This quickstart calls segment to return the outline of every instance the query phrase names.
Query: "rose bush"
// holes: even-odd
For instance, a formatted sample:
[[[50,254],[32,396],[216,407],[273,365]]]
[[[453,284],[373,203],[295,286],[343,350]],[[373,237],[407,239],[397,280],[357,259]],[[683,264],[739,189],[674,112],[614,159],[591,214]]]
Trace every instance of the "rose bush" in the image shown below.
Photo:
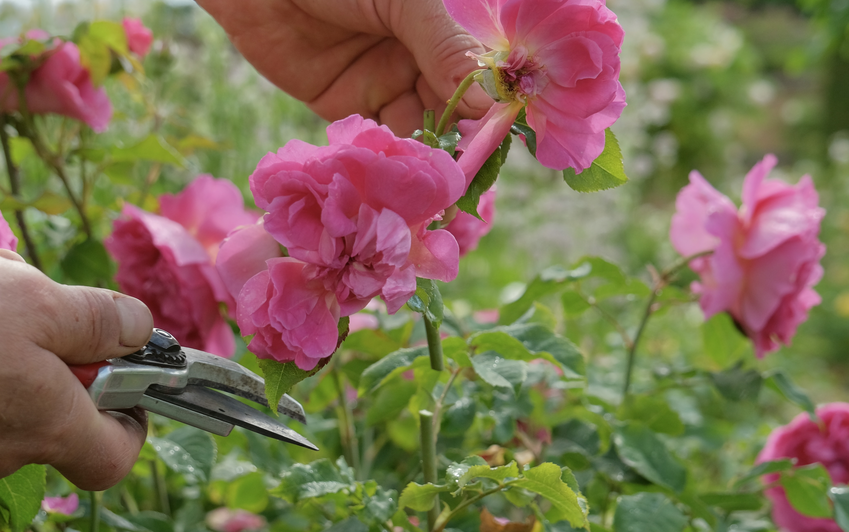
[[[572,167],[578,172],[589,167],[605,148],[605,130],[618,119],[625,106],[625,93],[618,79],[620,67],[619,55],[624,33],[614,13],[607,8],[602,0],[562,0],[539,2],[524,0],[497,2],[490,0],[444,0],[445,7],[453,18],[492,51],[476,57],[481,65],[489,68],[491,74],[486,74],[484,86],[496,102],[483,119],[477,121],[463,120],[459,125],[463,138],[458,147],[465,150],[459,161],[469,183],[508,132],[524,106],[528,124],[536,132],[537,158],[544,166],[561,170]]]
[[[1,213],[0,214],[0,249],[8,249],[13,251],[17,250],[18,239],[14,234],[9,225]]]
[[[140,57],[144,57],[148,53],[153,41],[153,33],[149,28],[145,27],[141,20],[137,18],[125,17],[122,21],[122,25],[125,31],[129,50]]]
[[[53,113],[70,117],[88,124],[96,133],[105,130],[112,116],[112,107],[104,87],[95,88],[92,82],[89,70],[82,65],[79,48],[73,43],[54,39],[47,49],[33,60],[41,62],[31,73],[24,89],[27,108],[30,113],[39,114]],[[0,108],[4,111],[18,111],[20,106],[18,90],[6,72],[0,72]],[[48,34],[39,30],[32,30],[26,34],[26,39],[44,40]],[[0,47],[4,47],[16,42],[24,42],[23,39],[8,38],[0,40]]]
[[[428,225],[463,194],[464,176],[450,155],[410,139],[397,138],[385,127],[355,115],[327,126],[329,145],[321,148],[296,140],[263,158],[249,179],[257,205],[267,211],[263,225],[247,228],[230,236],[223,247],[218,267],[230,291],[237,299],[239,324],[244,334],[256,334],[249,348],[260,357],[295,362],[303,369],[310,369],[334,351],[337,343],[336,320],[362,310],[374,297],[381,295],[390,313],[396,312],[416,291],[416,277],[451,281],[458,273],[459,245],[447,230],[428,230]],[[278,259],[280,252],[269,238],[286,247],[289,259]]]
[[[234,308],[234,302],[214,266],[218,244],[227,232],[239,226],[255,222],[260,214],[246,211],[239,190],[229,181],[201,174],[181,194],[161,197],[162,216],[146,212],[132,205],[125,205],[120,218],[115,221],[113,234],[103,242],[119,266],[115,279],[123,291],[143,301],[150,309],[156,325],[174,334],[183,344],[224,356],[231,356],[236,348],[232,332],[219,309],[219,302]]]
[[[787,425],[777,428],[770,434],[764,447],[757,457],[757,463],[785,458],[795,458],[797,467],[818,463],[822,464],[827,470],[833,484],[849,484],[849,403],[832,403],[818,407],[816,413],[822,423],[812,420],[807,413],[800,414]],[[841,532],[841,527],[831,519],[809,517],[796,511],[788,501],[784,488],[780,486],[772,486],[765,491],[772,503],[772,514],[774,522],[788,532]],[[769,484],[779,479],[777,474],[763,476],[763,481]]]
[[[820,297],[812,288],[822,276],[820,261],[826,248],[817,238],[825,211],[818,206],[818,195],[809,176],[804,176],[795,187],[776,180],[768,180],[767,176],[776,163],[775,156],[768,155],[746,175],[743,186],[743,204],[739,211],[729,199],[717,191],[697,172],[690,173],[690,184],[682,189],[676,200],[676,213],[671,221],[670,238],[676,250],[684,256],[711,251],[711,256],[694,259],[689,266],[700,275],[701,281],[693,285],[693,291],[700,294],[700,305],[707,319],[718,312],[728,312],[752,340],[759,358],[779,347],[779,343],[789,344],[798,327],[806,318],[809,309],[820,302]]]

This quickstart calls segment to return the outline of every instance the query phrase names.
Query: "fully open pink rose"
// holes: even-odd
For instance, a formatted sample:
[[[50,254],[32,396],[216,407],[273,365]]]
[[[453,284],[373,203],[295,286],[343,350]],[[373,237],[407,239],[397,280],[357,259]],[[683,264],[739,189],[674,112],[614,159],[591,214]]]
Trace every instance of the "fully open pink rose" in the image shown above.
[[[495,215],[495,188],[492,188],[481,196],[478,208],[478,213],[483,220],[460,210],[446,228],[457,240],[459,247],[460,257],[477,248],[479,240],[491,230]]]
[[[790,424],[776,429],[771,433],[757,459],[757,463],[785,458],[795,458],[797,467],[820,462],[827,470],[833,484],[849,484],[849,403],[833,403],[820,406],[816,412],[823,424],[812,421],[807,413],[799,414]],[[791,532],[841,532],[841,528],[831,519],[808,517],[797,512],[788,501],[783,487],[771,487],[765,492],[772,502],[772,514],[774,522],[784,530]],[[779,474],[763,476],[763,481],[768,484],[778,480]]]
[[[8,249],[13,251],[17,250],[18,239],[14,234],[10,226],[1,213],[0,214],[0,249]]]
[[[79,506],[79,498],[77,493],[72,493],[66,497],[45,497],[41,503],[41,508],[49,514],[54,513],[70,516],[76,512]]]
[[[141,20],[137,18],[126,17],[121,21],[126,35],[128,47],[130,51],[141,57],[145,56],[148,52],[153,41],[153,33],[149,28],[145,27]]]
[[[96,133],[105,130],[112,116],[111,104],[103,87],[95,88],[91,81],[89,72],[81,63],[79,50],[74,43],[61,41],[56,39],[51,47],[42,54],[43,63],[33,71],[29,80],[24,89],[24,93],[29,111],[35,114],[44,114],[53,113],[70,117],[88,124]],[[18,91],[10,81],[8,74],[0,71],[0,108],[4,111],[18,111],[20,106]],[[38,29],[27,33],[27,39],[44,39],[47,35]],[[6,39],[0,45],[8,44],[10,40]]]
[[[143,301],[150,308],[156,326],[170,331],[183,345],[230,357],[236,349],[232,331],[219,310],[219,304],[224,303],[233,310],[235,303],[214,265],[218,247],[214,241],[239,226],[255,222],[260,214],[245,211],[243,202],[237,188],[229,181],[204,175],[197,178],[179,195],[161,197],[163,216],[148,213],[132,205],[125,205],[120,219],[115,221],[113,233],[104,243],[118,264],[116,280],[123,291]]]
[[[525,106],[528,124],[536,133],[538,161],[546,167],[561,170],[572,167],[578,172],[589,167],[602,152],[605,144],[604,130],[617,120],[625,106],[625,93],[618,79],[620,67],[619,53],[624,33],[615,16],[605,5],[603,0],[443,0],[447,10],[452,17],[491,51],[475,58],[490,69],[484,76],[484,87],[497,101],[480,121],[460,121],[460,128],[463,138],[459,146],[464,152],[459,161],[469,182],[508,133],[520,110]]]
[[[458,246],[451,234],[443,230],[430,231],[426,227],[463,194],[464,178],[458,166],[446,152],[433,149],[413,140],[397,138],[385,127],[355,115],[329,125],[328,130],[329,146],[318,147],[294,140],[279,150],[264,157],[249,179],[257,204],[268,212],[265,217],[265,229],[287,249],[290,256],[309,263],[304,275],[322,281],[327,289],[336,293],[343,317],[360,310],[376,295],[382,295],[391,313],[397,311],[415,292],[415,276],[448,281],[456,277],[458,269]]]
[[[729,199],[717,191],[697,172],[690,173],[690,182],[678,195],[670,233],[671,241],[678,252],[686,256],[705,251],[714,251],[710,256],[693,260],[689,265],[702,279],[693,285],[693,291],[700,294],[700,304],[707,318],[719,312],[727,311],[752,340],[758,357],[777,349],[780,343],[789,344],[798,327],[807,317],[808,310],[820,302],[820,297],[812,288],[822,276],[820,261],[826,248],[817,238],[825,211],[818,206],[818,195],[809,176],[804,176],[796,186],[765,178],[777,162],[774,156],[768,155],[747,174],[743,186],[743,204],[739,211]]]

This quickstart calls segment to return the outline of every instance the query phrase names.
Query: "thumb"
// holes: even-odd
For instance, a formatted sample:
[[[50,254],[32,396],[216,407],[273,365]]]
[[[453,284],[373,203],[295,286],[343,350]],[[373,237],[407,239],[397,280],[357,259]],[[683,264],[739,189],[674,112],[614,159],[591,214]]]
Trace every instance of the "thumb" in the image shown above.
[[[402,11],[402,15],[391,20],[398,25],[392,29],[401,42],[411,51],[427,83],[443,101],[449,100],[463,79],[472,71],[480,68],[475,60],[465,55],[469,50],[480,55],[486,51],[482,44],[469,34],[449,16],[441,0],[408,2],[404,0],[396,0],[396,8]],[[494,101],[475,83],[466,92],[458,108],[459,114],[467,118],[481,118],[492,105]]]
[[[33,267],[22,263],[3,260],[5,279],[1,281],[5,301],[19,301],[12,312],[8,305],[2,313],[10,330],[17,330],[20,338],[25,338],[44,350],[52,352],[68,364],[84,364],[129,354],[144,346],[150,337],[153,325],[151,313],[141,301],[110,290],[87,287],[62,285],[53,281]]]

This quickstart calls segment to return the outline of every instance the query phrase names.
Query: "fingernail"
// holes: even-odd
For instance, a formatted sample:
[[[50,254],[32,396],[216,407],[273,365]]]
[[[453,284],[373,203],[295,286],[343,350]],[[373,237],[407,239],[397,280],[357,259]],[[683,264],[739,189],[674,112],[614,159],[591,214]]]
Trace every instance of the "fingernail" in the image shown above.
[[[146,344],[149,339],[152,332],[153,322],[151,314],[147,307],[140,300],[130,297],[117,297],[115,301],[121,323],[120,344],[126,347],[140,347]]]

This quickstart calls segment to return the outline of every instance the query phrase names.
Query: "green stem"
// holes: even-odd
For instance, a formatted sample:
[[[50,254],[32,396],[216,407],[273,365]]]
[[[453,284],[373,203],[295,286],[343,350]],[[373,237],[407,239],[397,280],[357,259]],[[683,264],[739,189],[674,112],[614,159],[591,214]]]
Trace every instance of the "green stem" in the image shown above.
[[[166,515],[171,515],[170,506],[167,490],[164,477],[161,473],[156,459],[150,461],[150,465],[153,478],[154,490],[159,506],[160,512]]]
[[[11,152],[9,144],[9,138],[5,128],[7,121],[7,115],[4,113],[0,115],[0,142],[3,152],[10,183],[10,191],[13,197],[20,200],[20,177],[19,170],[15,165],[11,157]],[[43,272],[42,264],[24,217],[24,212],[20,209],[15,209],[14,212],[31,264]]]
[[[435,110],[431,109],[425,109],[423,117],[423,127],[425,131],[429,131],[434,132],[436,123],[435,120]]]
[[[710,250],[691,255],[680,259],[661,273],[656,279],[643,314],[632,344],[631,345],[628,354],[625,377],[623,388],[623,402],[627,399],[629,391],[636,354],[637,348],[647,323],[653,312],[653,306],[660,292],[677,272],[686,266],[694,259],[709,255],[714,252]]]
[[[349,464],[354,470],[356,476],[361,469],[360,464],[359,447],[355,429],[353,422],[353,414],[346,399],[344,386],[339,372],[335,364],[332,370],[339,398],[339,413],[340,433]]]
[[[436,136],[438,137],[442,135],[447,127],[451,116],[465,93],[474,82],[475,81],[474,77],[485,69],[481,69],[470,72],[460,84],[452,97],[449,101],[447,106],[441,117],[435,132]]]
[[[420,410],[421,439],[422,461],[424,480],[426,483],[437,484],[436,440],[433,428],[434,418],[434,414],[426,410]],[[433,506],[428,512],[428,530],[433,531],[440,513],[440,501],[437,493]]]
[[[438,400],[436,401],[433,414],[433,434],[438,435],[441,422],[441,411],[446,397],[458,375],[462,371],[463,367],[457,367],[451,374]]]
[[[426,334],[432,369],[440,372],[444,370],[444,361],[442,345],[438,326],[435,324],[428,318],[427,313],[423,313]]]
[[[91,491],[89,492],[90,500],[90,532],[98,532],[100,523],[100,505],[102,496],[102,492]]]

